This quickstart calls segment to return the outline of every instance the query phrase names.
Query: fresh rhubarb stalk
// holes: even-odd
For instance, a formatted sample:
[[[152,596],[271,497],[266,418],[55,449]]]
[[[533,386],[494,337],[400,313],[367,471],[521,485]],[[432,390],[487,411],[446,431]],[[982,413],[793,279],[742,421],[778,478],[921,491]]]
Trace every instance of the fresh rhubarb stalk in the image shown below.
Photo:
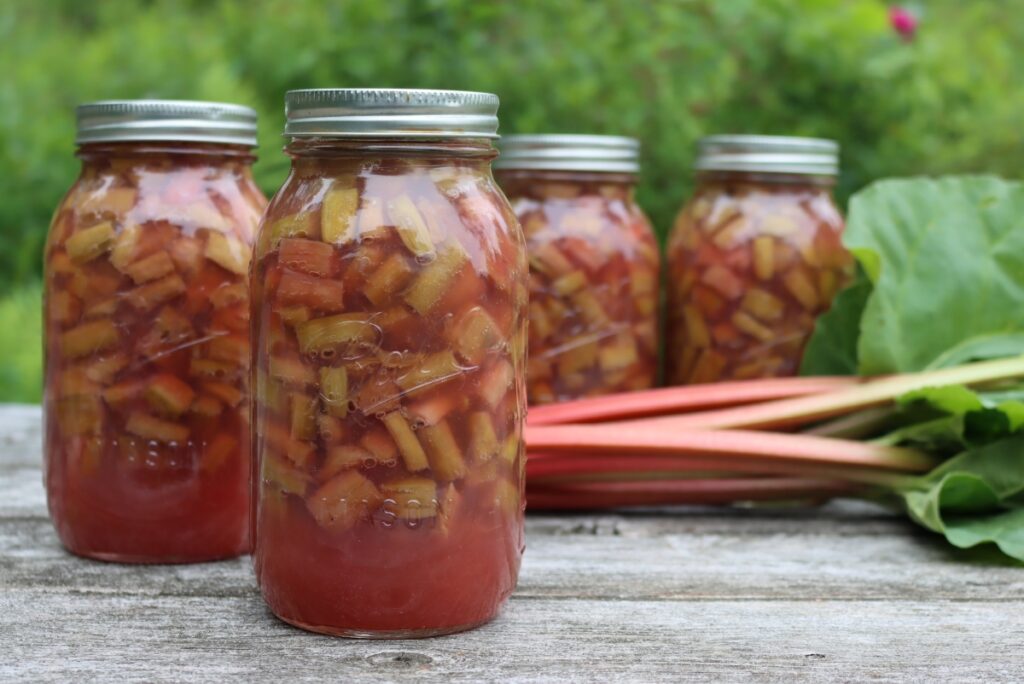
[[[664,415],[818,394],[852,386],[859,382],[854,378],[842,377],[820,377],[804,378],[796,377],[720,383],[708,385],[693,385],[618,394],[531,407],[528,416],[528,424],[540,426],[573,423],[587,423]]]
[[[849,413],[853,411],[885,405],[905,393],[923,388],[959,384],[970,386],[989,383],[1002,379],[1024,377],[1024,357],[1016,357],[918,373],[891,376],[822,394],[762,403],[757,405],[692,413],[680,416],[669,416],[623,421],[615,425],[646,430],[698,430],[732,428],[760,429],[798,427]]]
[[[802,431],[804,434],[847,439],[863,439],[883,432],[885,427],[891,423],[896,411],[895,407],[887,406],[880,406],[841,416],[813,426]]]
[[[819,499],[856,491],[856,487],[842,482],[802,478],[762,477],[701,480],[670,480],[655,482],[621,483],[589,483],[555,487],[528,487],[527,502],[531,510],[544,509],[596,509],[629,506],[646,506],[692,504],[726,504],[741,501],[763,501],[805,499],[810,498]]]
[[[890,447],[822,437],[739,430],[653,430],[648,425],[637,426],[625,422],[613,425],[589,426],[526,426],[525,440],[530,450],[557,453],[605,453],[659,455],[686,455],[712,457],[725,461],[737,458],[741,459],[794,464],[816,464],[824,466],[857,466],[911,472],[925,472],[936,465],[935,459],[921,452],[909,448]]]
[[[713,456],[624,454],[620,455],[580,455],[538,454],[531,451],[527,464],[527,476],[529,483],[538,485],[571,482],[602,481],[647,481],[718,477],[784,475],[853,482],[862,484],[895,487],[913,476],[874,467],[835,465],[757,458],[724,458]]]

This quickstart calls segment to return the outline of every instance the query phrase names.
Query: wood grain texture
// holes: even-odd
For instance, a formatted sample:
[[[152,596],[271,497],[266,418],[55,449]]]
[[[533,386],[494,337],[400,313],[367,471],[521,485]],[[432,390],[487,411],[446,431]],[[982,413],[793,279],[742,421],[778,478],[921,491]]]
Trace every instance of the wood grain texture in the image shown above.
[[[603,515],[530,516],[521,583],[504,614],[493,624],[466,634],[424,641],[354,642],[307,634],[280,623],[267,612],[253,585],[248,559],[189,566],[123,566],[76,559],[62,550],[47,519],[40,470],[39,408],[0,406],[0,680],[46,682],[115,680],[122,681],[506,681],[521,682],[630,681],[920,681],[925,680],[1012,681],[1024,678],[1024,569],[988,554],[955,552],[882,508],[856,502],[836,502],[817,509],[721,510],[701,508]]]

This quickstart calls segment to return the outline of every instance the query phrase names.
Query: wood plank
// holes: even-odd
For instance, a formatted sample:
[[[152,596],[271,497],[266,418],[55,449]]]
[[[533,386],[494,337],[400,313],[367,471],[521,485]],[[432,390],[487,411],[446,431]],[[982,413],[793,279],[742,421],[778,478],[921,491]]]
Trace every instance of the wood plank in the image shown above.
[[[97,594],[56,594],[40,590],[16,590],[0,596],[0,633],[4,634],[5,656],[0,663],[0,678],[39,682],[117,679],[121,681],[221,681],[226,678],[260,681],[350,680],[389,681],[411,677],[424,682],[473,681],[532,682],[608,681],[687,681],[698,680],[790,682],[819,680],[1008,681],[1021,674],[1020,644],[1024,638],[1020,602],[1000,603],[849,601],[793,602],[766,601],[692,602],[515,599],[497,622],[463,635],[420,641],[372,642],[342,641],[303,633],[273,620],[255,594],[237,597],[126,597]]]

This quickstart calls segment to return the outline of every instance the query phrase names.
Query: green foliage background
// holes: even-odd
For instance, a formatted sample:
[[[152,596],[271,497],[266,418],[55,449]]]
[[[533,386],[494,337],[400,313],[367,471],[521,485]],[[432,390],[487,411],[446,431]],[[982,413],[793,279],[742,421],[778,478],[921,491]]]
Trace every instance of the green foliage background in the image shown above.
[[[642,137],[644,170],[638,195],[663,236],[691,187],[694,140],[715,132],[748,132],[826,136],[843,145],[843,174],[838,191],[839,198],[882,176],[977,171],[1016,176],[1024,158],[1024,3],[1019,0],[934,0],[908,5],[922,20],[914,40],[902,40],[889,25],[887,3],[880,0],[575,0],[547,1],[425,0],[301,2],[294,0],[153,0],[149,1],[7,0],[0,8],[0,170],[0,287],[20,289],[0,306],[0,348],[39,349],[25,302],[37,297],[41,247],[51,211],[75,176],[73,107],[94,99],[154,97],[223,100],[253,105],[261,112],[259,183],[271,194],[287,172],[281,149],[283,91],[303,87],[428,87],[484,90],[500,93],[502,132],[580,132],[625,134]],[[4,356],[0,400],[32,400],[38,396],[38,365]]]

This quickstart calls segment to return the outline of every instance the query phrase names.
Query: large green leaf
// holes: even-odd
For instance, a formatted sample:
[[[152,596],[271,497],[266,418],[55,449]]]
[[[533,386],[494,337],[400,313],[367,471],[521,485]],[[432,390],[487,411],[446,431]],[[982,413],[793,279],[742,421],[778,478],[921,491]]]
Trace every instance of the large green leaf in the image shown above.
[[[856,255],[875,284],[861,317],[858,344],[859,371],[866,375],[913,371],[967,360],[1024,352],[1024,189],[1024,184],[983,176],[920,178],[880,181],[852,197],[844,242]]]
[[[926,475],[914,479],[899,492],[911,517],[923,526],[942,534],[955,546],[966,548],[987,542],[993,542],[1007,555],[1024,561],[1024,507],[1021,500],[1024,495],[1024,436],[1018,435],[963,452]]]

